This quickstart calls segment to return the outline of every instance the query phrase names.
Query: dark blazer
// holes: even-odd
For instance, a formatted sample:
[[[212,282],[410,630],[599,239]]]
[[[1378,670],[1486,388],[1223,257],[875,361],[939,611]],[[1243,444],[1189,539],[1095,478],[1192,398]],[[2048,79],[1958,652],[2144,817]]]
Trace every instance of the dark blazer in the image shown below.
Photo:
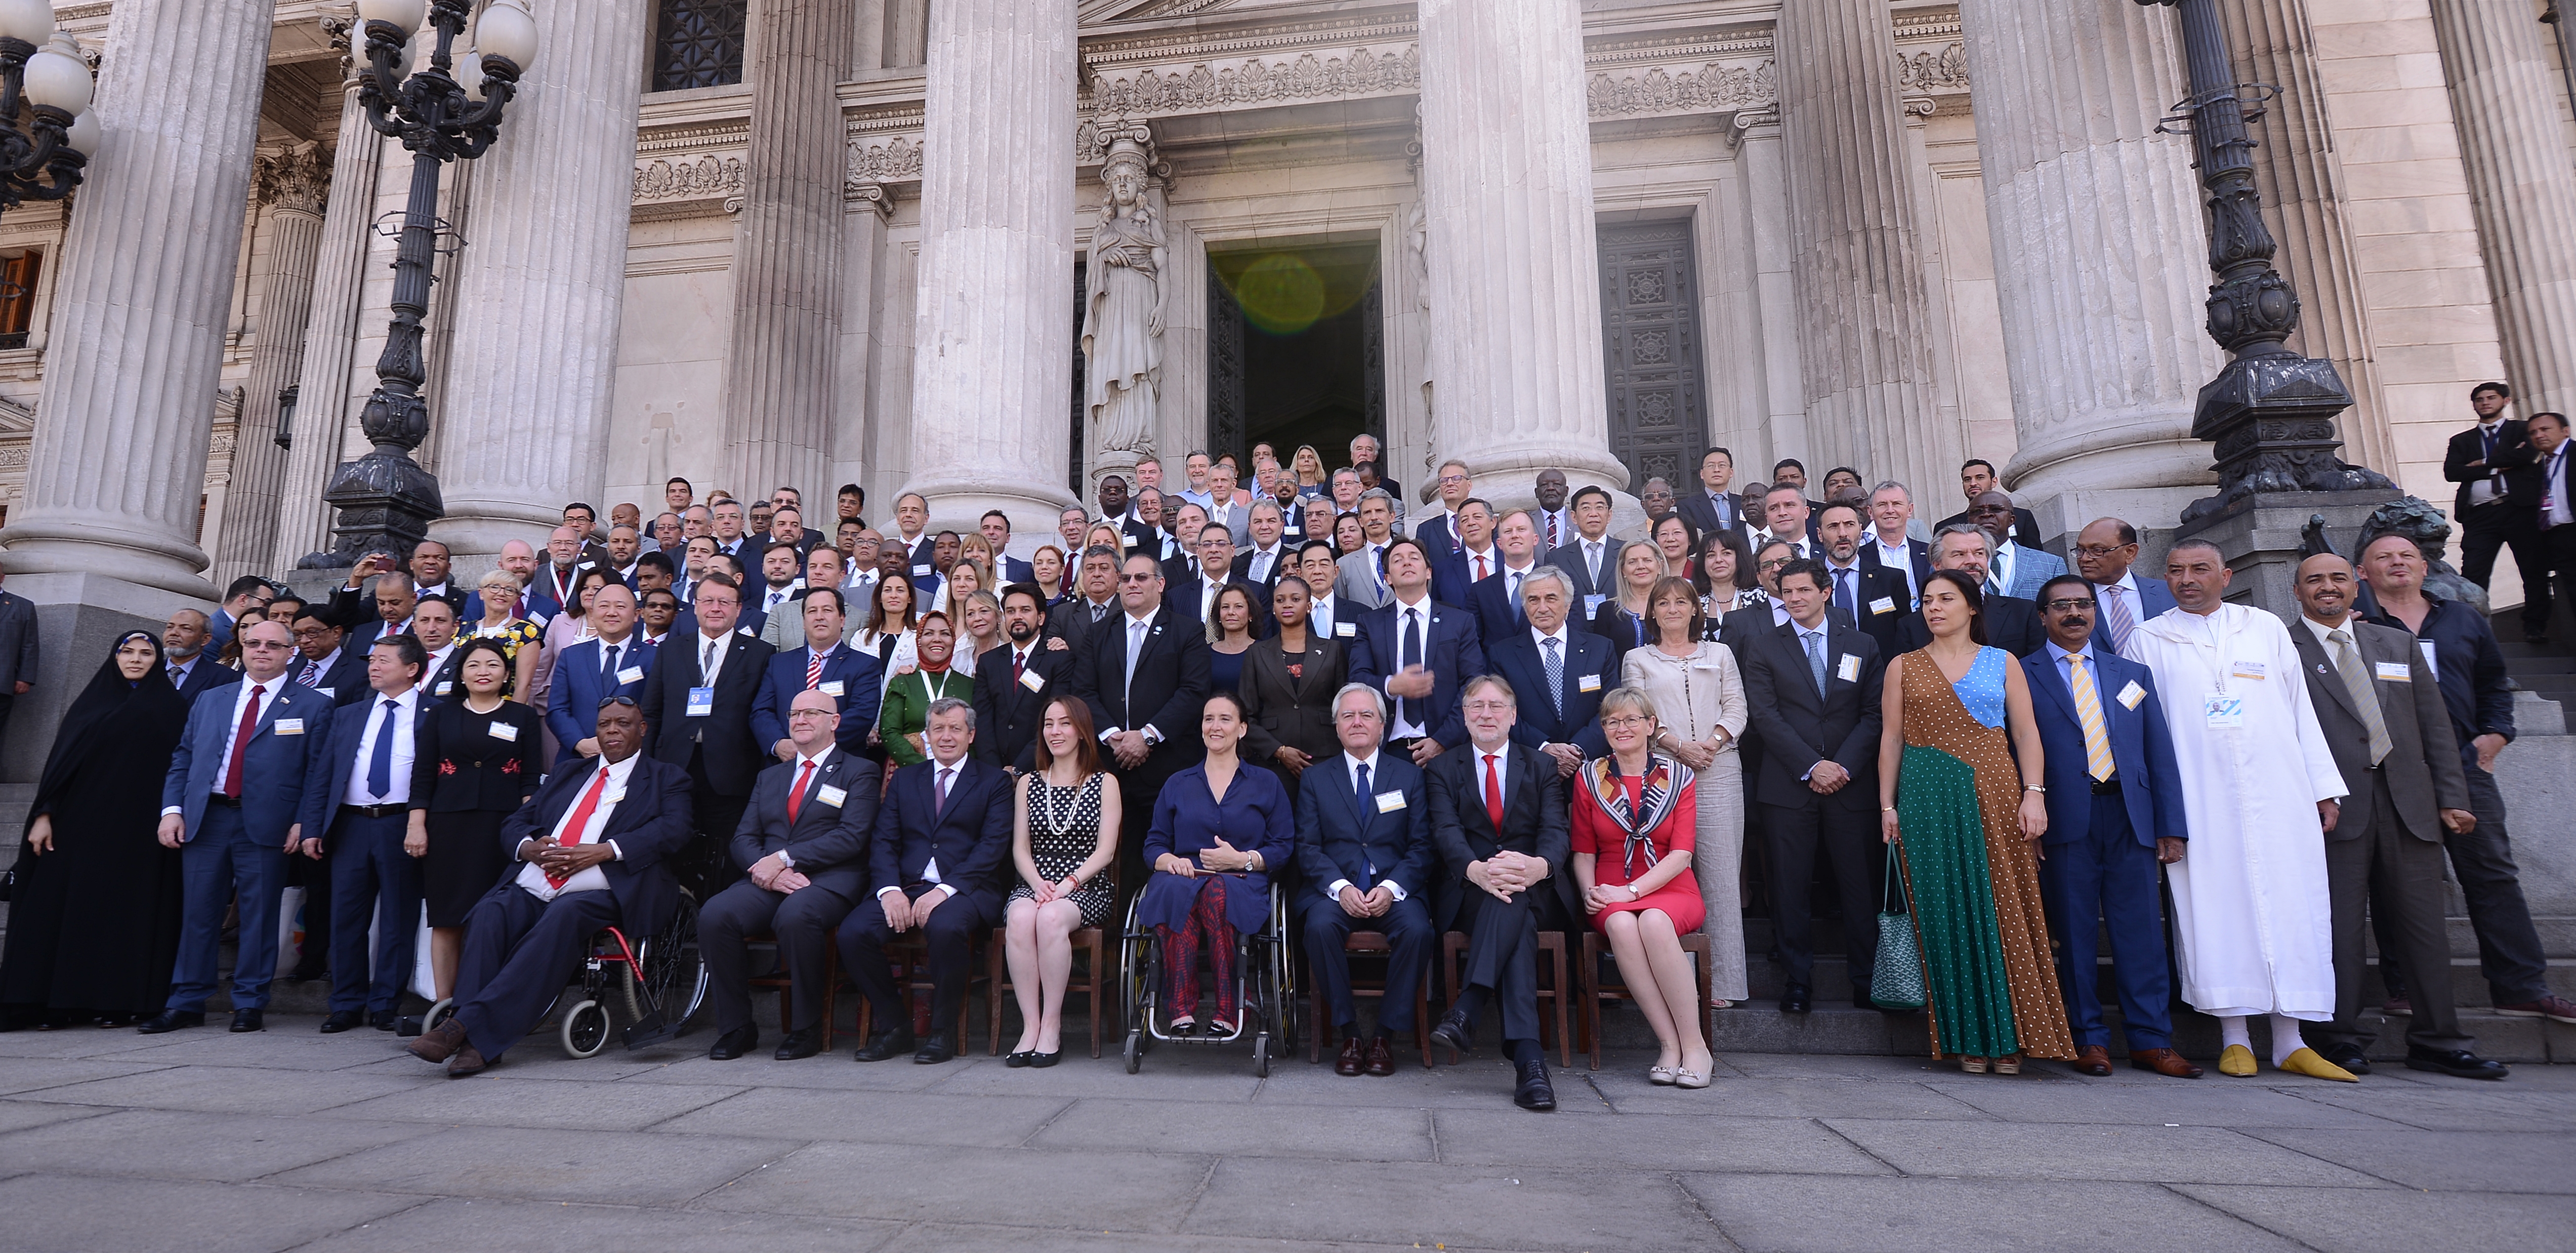
[[[1566,869],[1570,846],[1568,801],[1554,759],[1519,744],[1507,745],[1503,782],[1506,797],[1503,830],[1495,831],[1483,800],[1481,760],[1472,743],[1434,758],[1424,769],[1430,836],[1442,857],[1444,873],[1435,890],[1434,919],[1443,932],[1451,928],[1466,892],[1480,891],[1465,880],[1466,866],[1504,849],[1544,859],[1551,867],[1548,879],[1569,920],[1584,918],[1573,881]]]
[[[1729,491],[1723,517],[1718,505],[1711,500],[1704,486],[1695,483],[1677,491],[1676,509],[1699,535],[1705,536],[1710,530],[1742,528],[1743,520],[1740,497]]]
[[[334,799],[325,793],[330,769],[327,758],[334,702],[281,676],[272,687],[245,752],[241,800],[244,824],[253,839],[280,843],[288,826],[302,822],[305,834],[319,839]],[[191,706],[186,727],[163,777],[163,808],[180,807],[187,840],[201,831],[210,796],[227,763],[227,751],[234,728],[234,707],[241,694],[236,681],[212,688]]]
[[[2141,625],[2177,605],[2165,580],[2137,574],[2132,570],[2131,579],[2137,590],[2136,605],[2132,605],[2133,617],[2136,625]],[[2098,603],[2102,596],[2102,585],[2092,585]],[[2097,604],[2095,619],[2098,632],[2103,619]]]
[[[688,717],[688,692],[701,684],[698,636],[674,637],[668,656],[658,656],[642,690],[642,710],[650,731],[649,755],[686,773],[693,749],[702,751],[706,775],[714,793],[726,796],[747,796],[760,769],[774,758],[754,739],[749,715],[773,651],[768,644],[737,631],[725,637],[729,651],[718,676],[709,716]]]
[[[1616,595],[1604,600],[1590,618],[1588,629],[1611,644],[1612,651],[1608,674],[1615,676],[1620,672],[1620,663],[1626,652],[1645,644],[1652,627],[1646,619],[1630,617]]]
[[[1579,534],[1560,547],[1545,553],[1540,559],[1540,564],[1555,566],[1565,572],[1573,585],[1577,603],[1574,612],[1582,613],[1580,598],[1595,595],[1613,595],[1616,581],[1615,563],[1622,541],[1607,533],[1603,538],[1601,584],[1597,586],[1587,571]]]
[[[2026,657],[2046,644],[2046,635],[2035,601],[1997,594],[1990,591],[1982,600],[1988,644],[2005,650],[2016,658]],[[1897,652],[1913,651],[1929,644],[1931,637],[1919,609],[1906,615],[1897,634]]]
[[[1910,598],[1911,588],[1921,586],[1928,578],[1932,568],[1929,553],[1929,546],[1926,542],[1909,538],[1906,545],[1913,574],[1912,582],[1905,585]],[[1874,569],[1886,569],[1881,556],[1875,533],[1867,531],[1863,538],[1859,555],[1859,564]],[[1901,609],[1912,609],[1910,602],[1901,603]],[[1903,583],[1903,576],[1898,574],[1898,581]]]
[[[1200,613],[1205,583],[1194,577],[1184,582],[1167,582],[1166,606],[1176,621],[1205,629]],[[1242,588],[1253,598],[1254,620],[1250,625],[1251,634],[1257,639],[1269,632],[1269,586],[1255,583],[1243,577],[1229,576],[1225,586]]]
[[[1077,661],[1072,651],[1051,649],[1041,637],[1030,652],[1022,674],[1036,674],[1040,686],[1034,688],[1010,680],[1012,646],[1007,642],[978,656],[971,696],[976,732],[971,751],[979,759],[993,765],[1029,770],[1035,769],[1034,747],[1038,739],[1047,703],[1059,695],[1072,695],[1070,680]]]
[[[2474,467],[2470,464],[2485,459],[2483,440],[2477,425],[2452,435],[2447,444],[2443,467],[2445,480],[2461,484],[2455,495],[2453,520],[2464,519],[2470,510],[2470,485],[2485,479],[2491,470],[2504,470],[2505,500],[2519,506],[2537,506],[2542,489],[2537,450],[2529,443],[2525,421],[2507,418],[2499,426],[2496,455],[2487,466]]]
[[[918,595],[926,600],[938,584],[939,578],[933,564],[935,553],[935,531],[926,528],[919,539],[909,547],[906,559],[906,571]],[[899,532],[886,535],[885,542],[903,548],[903,542]]]
[[[409,808],[428,812],[516,811],[535,791],[545,770],[540,739],[541,720],[533,709],[514,701],[504,701],[492,715],[475,714],[462,701],[426,703],[416,728],[414,779]],[[513,728],[515,739],[491,733],[495,724]]]
[[[560,766],[577,757],[576,744],[594,733],[600,701],[614,694],[641,700],[659,650],[651,646],[641,646],[639,637],[630,633],[620,654],[618,676],[633,673],[637,676],[611,687],[602,685],[600,673],[603,662],[601,641],[595,636],[569,645],[556,654],[554,671],[549,683],[545,721],[559,745],[555,765]]]
[[[1829,618],[1826,626],[1827,691],[1820,700],[1794,622],[1752,637],[1740,654],[1753,726],[1760,730],[1762,754],[1754,798],[1763,803],[1798,809],[1813,804],[1844,811],[1873,812],[1878,808],[1876,769],[1882,720],[1881,693],[1886,661],[1868,635]],[[1851,782],[1833,794],[1821,796],[1811,790],[1803,777],[1825,758],[1833,760],[1853,775]],[[1859,658],[1855,678],[1842,677],[1845,655]]]
[[[836,647],[824,666],[819,683],[827,690],[837,683],[839,690],[835,698],[839,712],[834,741],[844,753],[863,753],[869,729],[876,725],[883,688],[883,669],[874,653],[843,645]],[[774,654],[769,660],[751,708],[751,729],[754,740],[766,751],[789,736],[788,714],[793,698],[805,689],[806,671],[812,657],[810,645]]]
[[[359,767],[354,758],[367,726],[377,720],[376,695],[370,688],[370,699],[334,719],[328,738],[326,787],[323,809],[326,830]],[[411,790],[414,794],[428,792],[437,777],[437,764],[419,751],[423,729],[432,711],[445,703],[429,695],[418,696],[413,714],[415,760],[411,778]],[[324,831],[308,829],[307,836],[320,838]],[[516,796],[511,805],[500,808],[515,808]]]
[[[1176,622],[1168,609],[1154,612],[1130,685],[1127,681],[1128,626],[1123,607],[1094,629],[1091,639],[1075,647],[1074,690],[1088,705],[1096,732],[1139,729],[1151,724],[1161,736],[1140,773],[1163,778],[1204,755],[1197,724],[1211,688],[1210,651],[1202,631],[1196,625]]]
[[[689,841],[695,824],[688,771],[639,753],[624,793],[602,828],[600,840],[616,842],[620,856],[599,866],[618,905],[621,926],[628,932],[650,935],[666,923],[680,893],[667,861]],[[554,772],[526,804],[502,822],[500,837],[506,865],[502,882],[508,882],[520,872],[518,849],[524,841],[549,835],[572,809],[606,759],[588,758]]]
[[[2150,669],[2109,651],[2106,636],[2095,634],[2091,667],[2105,730],[2134,839],[2150,849],[2158,838],[2187,839],[2185,810],[2175,749]],[[2087,837],[2092,813],[2091,777],[2081,722],[2066,672],[2051,649],[2044,648],[2020,661],[2031,690],[2035,724],[2042,740],[2049,821],[2044,843],[2059,844]],[[2142,693],[2133,707],[2119,698],[2133,682]]]
[[[1000,575],[1006,585],[1029,582],[1034,578],[1033,567],[1029,561],[1005,554],[998,558],[1002,568]]]
[[[2363,663],[2368,666],[2392,748],[2380,764],[2399,819],[2414,838],[2437,844],[2447,839],[2438,810],[2470,808],[2458,744],[2440,688],[2413,634],[2348,618]],[[2349,792],[2334,828],[2325,835],[2332,842],[2357,840],[2371,833],[2372,815],[2368,733],[2330,655],[2304,623],[2292,622],[2288,631],[2300,655],[2311,703]],[[2392,679],[2383,667],[2404,666],[2407,679]]]
[[[35,608],[31,601],[14,593],[0,591],[0,693],[13,691],[15,682],[36,683],[39,654],[39,634]]]
[[[191,707],[204,692],[235,683],[243,678],[242,672],[219,663],[211,651],[201,652],[189,669],[184,682],[178,686],[179,695]],[[364,650],[358,650],[357,688],[363,691],[366,687],[364,664]],[[336,689],[330,699],[336,704],[346,702],[339,699],[343,694]],[[344,664],[350,651],[344,643]],[[288,674],[293,674],[296,668],[291,665]]]
[[[1507,571],[1500,570],[1472,584],[1466,605],[1476,617],[1481,641],[1495,641],[1526,627],[1525,611],[1516,605],[1509,591],[1510,576]]]
[[[1078,593],[1064,598],[1049,609],[1043,633],[1044,639],[1063,639],[1078,650],[1088,640],[1095,624],[1090,619],[1090,602]],[[1107,606],[1104,621],[1116,619],[1124,613],[1118,597],[1114,593]]]
[[[738,829],[731,836],[729,851],[737,868],[744,868],[784,848],[799,874],[855,904],[867,896],[868,846],[882,792],[877,764],[834,747],[809,780],[792,825],[787,816],[787,797],[801,766],[793,761],[772,764],[758,776]],[[826,788],[839,789],[840,803],[834,804],[825,795]]]
[[[1489,671],[1502,677],[1514,690],[1518,716],[1511,734],[1513,742],[1535,749],[1546,743],[1572,743],[1590,757],[1609,752],[1597,715],[1601,699],[1620,682],[1609,641],[1569,623],[1560,694],[1562,714],[1552,709],[1546,695],[1544,659],[1530,628],[1523,626],[1493,646],[1487,656]]]
[[[349,648],[344,643],[330,664],[317,677],[313,686],[334,701],[335,705],[344,706],[364,697],[370,690],[367,678],[367,659],[365,655]],[[290,665],[288,672],[290,677],[299,677],[307,661],[299,655]],[[197,680],[197,675],[192,672],[191,681]]]
[[[898,769],[877,810],[870,842],[868,894],[920,882],[927,863],[936,857],[942,881],[957,888],[959,894],[980,893],[984,905],[996,911],[1007,888],[1015,818],[1013,781],[1002,770],[969,757],[962,760],[945,804],[934,813],[936,761],[926,761]]]
[[[1263,602],[1266,608],[1268,590],[1276,587],[1278,581],[1294,563],[1295,555],[1293,545],[1298,541],[1283,531],[1278,553],[1264,579],[1252,580],[1250,573],[1253,559],[1258,549],[1249,547],[1243,549],[1233,560],[1229,574],[1235,580],[1255,583],[1264,589]]]
[[[1408,898],[1432,889],[1441,863],[1430,835],[1423,772],[1397,753],[1382,750],[1371,773],[1369,797],[1355,794],[1348,759],[1340,753],[1318,758],[1300,779],[1296,809],[1297,864],[1309,902],[1334,900],[1327,890],[1335,880],[1347,880],[1365,894],[1383,881],[1393,881]],[[1399,806],[1388,810],[1379,801],[1393,797]]]
[[[1422,542],[1435,562],[1456,555],[1460,550],[1460,541],[1452,525],[1452,514],[1445,510],[1431,515],[1413,527],[1412,537]]]
[[[2037,549],[2042,546],[2042,538],[2034,514],[2026,508],[2015,507],[2016,518],[2013,538],[2015,543],[2026,548]],[[1933,529],[1936,535],[1941,528],[1957,523],[1974,521],[1966,509],[1934,524]]]
[[[1240,752],[1245,761],[1274,766],[1278,749],[1283,745],[1303,751],[1319,762],[1341,750],[1330,709],[1335,694],[1348,680],[1348,655],[1341,641],[1320,638],[1308,630],[1306,650],[1296,656],[1303,669],[1303,678],[1291,677],[1282,637],[1275,635],[1257,642],[1245,652],[1239,690],[1249,724]]]
[[[1902,574],[1862,560],[1855,563],[1854,580],[1854,616],[1860,629],[1871,636],[1883,656],[1896,656],[1903,621],[1911,610],[1912,594]],[[1832,589],[1830,581],[1826,586],[1829,595]],[[1828,579],[1833,574],[1828,566]]]
[[[1464,683],[1484,671],[1487,663],[1471,614],[1435,600],[1427,600],[1429,622],[1423,625],[1422,662],[1435,675],[1433,694],[1421,701],[1421,720],[1431,737],[1447,749],[1467,740],[1459,700]],[[1368,684],[1384,693],[1386,679],[1401,672],[1401,604],[1391,600],[1387,605],[1360,613],[1350,655],[1350,681]],[[1394,695],[1386,694],[1390,705],[1389,726],[1392,730]]]

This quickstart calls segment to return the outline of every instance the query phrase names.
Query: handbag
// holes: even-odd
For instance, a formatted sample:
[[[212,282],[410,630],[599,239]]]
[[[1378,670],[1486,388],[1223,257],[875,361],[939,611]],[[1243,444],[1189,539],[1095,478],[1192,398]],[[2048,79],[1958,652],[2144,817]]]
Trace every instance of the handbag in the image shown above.
[[[1869,988],[1869,1000],[1885,1008],[1922,1009],[1926,1000],[1925,982],[1918,952],[1918,943],[1895,844],[1887,844],[1886,887],[1878,920],[1878,942]]]

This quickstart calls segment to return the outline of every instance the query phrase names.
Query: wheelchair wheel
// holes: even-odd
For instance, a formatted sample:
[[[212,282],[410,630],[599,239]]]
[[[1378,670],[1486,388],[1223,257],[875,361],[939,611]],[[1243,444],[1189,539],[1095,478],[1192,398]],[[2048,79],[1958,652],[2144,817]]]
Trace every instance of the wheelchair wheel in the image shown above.
[[[698,938],[698,909],[696,901],[683,891],[669,923],[642,943],[637,959],[642,969],[640,981],[634,967],[620,966],[620,990],[628,1022],[645,1022],[651,1010],[658,1009],[675,1034],[685,1034],[707,998],[708,980]]]
[[[611,1036],[611,1024],[608,1009],[597,1000],[584,1000],[574,1006],[564,1015],[560,1031],[561,1045],[567,1056],[574,1059],[584,1059],[595,1056],[604,1049]]]
[[[1127,1033],[1122,1053],[1122,1057],[1126,1073],[1133,1075],[1138,1073],[1141,1064],[1142,1050],[1142,1030],[1137,1028],[1131,1028]]]
[[[1270,1033],[1265,1030],[1256,1035],[1253,1054],[1253,1067],[1256,1077],[1266,1078],[1270,1070]]]

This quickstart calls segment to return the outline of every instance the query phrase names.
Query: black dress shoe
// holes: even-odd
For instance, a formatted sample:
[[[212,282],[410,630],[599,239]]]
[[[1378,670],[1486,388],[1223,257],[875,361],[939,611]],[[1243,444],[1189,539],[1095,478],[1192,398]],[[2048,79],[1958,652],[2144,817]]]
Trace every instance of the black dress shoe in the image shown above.
[[[1372,1037],[1368,1044],[1364,1070],[1369,1076],[1383,1077],[1392,1076],[1394,1068],[1390,1037],[1380,1034]]]
[[[788,1032],[773,1055],[775,1060],[785,1061],[803,1059],[817,1055],[821,1050],[821,1030],[817,1027]]]
[[[1462,1010],[1452,1009],[1431,1029],[1430,1036],[1434,1042],[1451,1049],[1453,1064],[1459,1054],[1468,1053],[1474,1050],[1472,1021]]]
[[[2468,1050],[2445,1051],[2410,1048],[2405,1063],[2411,1069],[2443,1073],[2456,1077],[2499,1081],[2508,1075],[2509,1068],[2502,1063],[2480,1058]]]
[[[757,1026],[746,1025],[739,1028],[722,1033],[712,1045],[708,1054],[710,1060],[725,1061],[738,1059],[756,1047],[758,1040]]]
[[[234,1033],[243,1033],[256,1032],[264,1030],[263,1010],[256,1008],[234,1010],[229,1030]]]
[[[913,1058],[915,1064],[941,1064],[951,1060],[958,1054],[955,1045],[944,1032],[933,1032],[921,1045]]]
[[[206,1017],[202,1012],[166,1010],[138,1025],[137,1030],[142,1034],[161,1034],[189,1027],[203,1026]]]
[[[1032,1068],[1049,1068],[1058,1064],[1062,1056],[1062,1049],[1052,1052],[1041,1053],[1037,1052],[1030,1052],[1028,1066]]]
[[[345,1010],[330,1012],[319,1028],[321,1034],[336,1034],[358,1028],[364,1021],[363,1011]]]
[[[915,1046],[914,1034],[908,1024],[881,1032],[866,1042],[854,1052],[854,1059],[861,1062],[882,1061],[913,1050]]]
[[[301,963],[282,978],[287,982],[310,982],[324,978],[327,974],[327,965],[320,962]]]
[[[375,1030],[387,1032],[397,1031],[399,1016],[396,1010],[373,1011],[369,1015],[369,1025]]]
[[[1550,1111],[1556,1108],[1556,1099],[1544,1060],[1540,1059],[1520,1064],[1518,1068],[1519,1076],[1513,1096],[1514,1103],[1521,1108],[1536,1111]]]
[[[1008,1068],[1025,1068],[1031,1064],[1030,1059],[1037,1055],[1033,1051],[1015,1051],[1006,1055],[1004,1065]]]
[[[2328,1061],[2355,1075],[2368,1075],[2371,1071],[2371,1067],[2362,1049],[2357,1045],[2347,1042],[2336,1042],[2318,1048],[2317,1052]]]
[[[1791,1014],[1804,1014],[1810,1012],[1811,1004],[1811,991],[1806,985],[1793,983],[1785,986],[1779,1004],[1780,1012]]]

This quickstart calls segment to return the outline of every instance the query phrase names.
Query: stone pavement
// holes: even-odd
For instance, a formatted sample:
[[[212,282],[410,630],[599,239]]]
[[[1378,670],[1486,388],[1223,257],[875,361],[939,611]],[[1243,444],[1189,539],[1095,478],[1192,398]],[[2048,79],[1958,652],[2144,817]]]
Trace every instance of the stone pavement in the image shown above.
[[[1649,1087],[1636,1053],[1558,1072],[1559,1113],[1530,1115],[1508,1105],[1507,1068],[1490,1057],[1384,1079],[1343,1079],[1298,1057],[1255,1080],[1244,1049],[1159,1050],[1131,1078],[1112,1056],[1017,1072],[979,1055],[942,1066],[851,1063],[847,1049],[798,1063],[705,1061],[706,1032],[650,1050],[572,1061],[536,1037],[482,1077],[452,1082],[371,1030],[324,1038],[311,1017],[275,1017],[267,1033],[234,1037],[217,1026],[153,1038],[93,1029],[0,1036],[0,1249],[63,1251],[639,1248],[654,1252],[832,1250],[1399,1248],[1596,1250],[2054,1248],[2564,1248],[2576,1216],[2576,1067],[2525,1066],[2500,1085],[2385,1069],[2355,1087],[2281,1077],[2179,1081],[2131,1072],[2087,1081],[2049,1063],[2017,1078],[1963,1075],[1920,1059],[1728,1054],[1705,1092]]]

